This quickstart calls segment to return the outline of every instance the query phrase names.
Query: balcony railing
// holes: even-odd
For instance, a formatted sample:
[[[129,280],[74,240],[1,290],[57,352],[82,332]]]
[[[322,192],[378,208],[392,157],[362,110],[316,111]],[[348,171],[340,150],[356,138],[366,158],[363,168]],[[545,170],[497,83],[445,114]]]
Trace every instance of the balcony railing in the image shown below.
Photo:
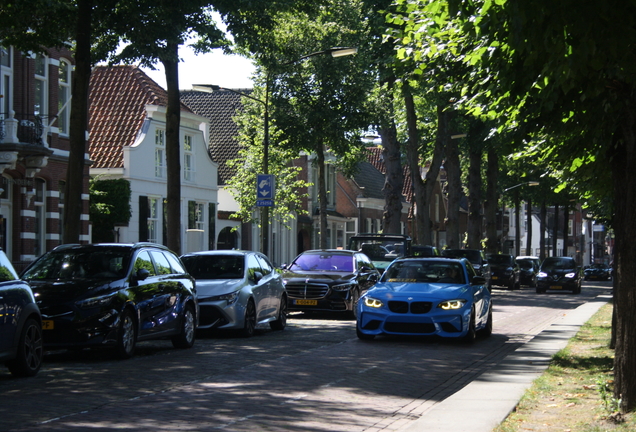
[[[15,144],[19,143],[46,146],[44,132],[48,131],[50,120],[55,116],[44,116],[40,115],[15,113],[10,113],[0,113],[0,143],[10,143]]]

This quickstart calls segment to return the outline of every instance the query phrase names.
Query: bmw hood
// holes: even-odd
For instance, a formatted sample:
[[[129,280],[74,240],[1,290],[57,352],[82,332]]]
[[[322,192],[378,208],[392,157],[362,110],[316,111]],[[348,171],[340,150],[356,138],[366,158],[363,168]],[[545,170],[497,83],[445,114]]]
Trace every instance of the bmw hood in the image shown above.
[[[382,282],[377,284],[372,289],[368,290],[366,295],[371,296],[389,297],[398,298],[413,296],[423,296],[427,297],[445,299],[457,297],[459,298],[465,296],[468,290],[466,284],[451,284],[429,283],[406,283]]]

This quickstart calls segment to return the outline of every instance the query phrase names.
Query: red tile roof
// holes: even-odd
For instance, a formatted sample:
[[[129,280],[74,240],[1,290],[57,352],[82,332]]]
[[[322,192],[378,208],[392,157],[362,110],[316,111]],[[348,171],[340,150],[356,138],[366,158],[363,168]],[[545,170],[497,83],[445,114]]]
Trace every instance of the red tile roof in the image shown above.
[[[90,82],[89,105],[89,152],[94,168],[123,168],[123,155],[122,148],[133,144],[146,116],[145,105],[167,106],[167,92],[136,66],[98,66],[93,69]],[[183,103],[180,110],[191,112]]]

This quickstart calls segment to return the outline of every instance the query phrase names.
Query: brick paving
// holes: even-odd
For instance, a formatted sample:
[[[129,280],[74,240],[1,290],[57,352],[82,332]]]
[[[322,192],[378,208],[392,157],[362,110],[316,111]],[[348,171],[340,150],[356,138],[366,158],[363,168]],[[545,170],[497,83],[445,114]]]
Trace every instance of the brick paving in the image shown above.
[[[330,317],[293,316],[284,332],[261,331],[252,339],[242,339],[220,336],[200,338],[192,350],[174,350],[168,341],[140,343],[138,355],[127,362],[108,358],[107,353],[91,351],[70,354],[65,352],[48,355],[42,372],[33,379],[15,379],[0,370],[0,431],[79,431],[83,430],[180,431],[337,431],[397,431],[424,415],[431,407],[458,391],[484,372],[494,367],[508,355],[563,314],[597,294],[597,289],[584,290],[581,296],[562,295],[538,296],[526,289],[509,293],[496,291],[493,336],[468,346],[452,341],[427,340],[404,338],[377,338],[371,342],[356,339],[354,322]]]

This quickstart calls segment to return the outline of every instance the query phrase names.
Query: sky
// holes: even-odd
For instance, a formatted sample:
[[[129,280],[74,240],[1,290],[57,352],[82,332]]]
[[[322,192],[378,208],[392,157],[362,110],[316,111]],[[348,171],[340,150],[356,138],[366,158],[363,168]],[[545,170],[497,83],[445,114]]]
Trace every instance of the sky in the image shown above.
[[[192,49],[186,46],[181,46],[179,53],[182,60],[179,65],[179,90],[192,89],[193,84],[211,84],[229,88],[240,89],[253,88],[251,77],[255,69],[251,61],[238,55],[225,55],[219,48],[210,53],[195,55]],[[152,79],[165,89],[166,83],[164,70],[162,65],[158,62],[156,71],[142,68]]]

